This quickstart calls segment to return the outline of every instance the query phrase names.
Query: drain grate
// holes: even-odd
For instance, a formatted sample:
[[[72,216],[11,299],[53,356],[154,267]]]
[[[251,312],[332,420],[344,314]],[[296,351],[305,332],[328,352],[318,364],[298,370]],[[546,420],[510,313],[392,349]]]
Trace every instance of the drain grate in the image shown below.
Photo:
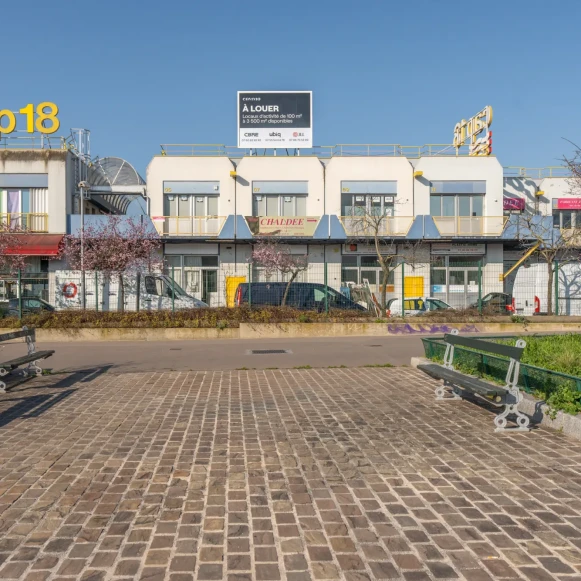
[[[291,352],[289,350],[279,349],[256,349],[250,351],[250,354],[256,355],[271,354],[286,354]]]

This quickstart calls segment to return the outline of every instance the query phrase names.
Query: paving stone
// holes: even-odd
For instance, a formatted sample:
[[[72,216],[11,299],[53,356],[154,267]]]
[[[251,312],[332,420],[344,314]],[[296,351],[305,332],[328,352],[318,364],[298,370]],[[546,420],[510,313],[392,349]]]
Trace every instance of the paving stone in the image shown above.
[[[495,436],[489,410],[466,402],[453,406],[434,402],[435,381],[410,368],[108,374],[69,379],[73,392],[30,420],[13,416],[0,428],[2,442],[19,444],[0,446],[0,578],[40,581],[163,580],[289,581],[402,579],[406,581],[519,579],[577,581],[581,568],[581,503],[578,492],[581,463],[577,442],[542,428],[516,438]],[[48,376],[34,379],[34,390],[18,386],[0,400],[0,414],[8,414],[16,397],[21,402],[66,392],[54,385],[63,379]]]

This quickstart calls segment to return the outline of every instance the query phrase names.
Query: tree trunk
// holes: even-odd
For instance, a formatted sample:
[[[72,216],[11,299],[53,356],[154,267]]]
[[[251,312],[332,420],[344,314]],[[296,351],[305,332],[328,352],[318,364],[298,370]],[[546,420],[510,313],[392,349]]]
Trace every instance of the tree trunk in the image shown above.
[[[547,315],[553,315],[553,286],[554,276],[553,265],[553,261],[547,261],[548,274],[548,278],[547,299]]]
[[[386,302],[387,285],[389,274],[389,270],[382,265],[382,277],[381,300],[381,316],[385,318],[386,312],[386,306],[387,300]]]
[[[292,283],[295,279],[298,274],[298,271],[293,273],[285,289],[285,291],[281,302],[281,306],[285,306],[286,304],[287,297]]]
[[[125,299],[125,295],[124,282],[123,276],[120,272],[119,277],[119,291],[120,303],[119,308],[121,312],[124,312]]]

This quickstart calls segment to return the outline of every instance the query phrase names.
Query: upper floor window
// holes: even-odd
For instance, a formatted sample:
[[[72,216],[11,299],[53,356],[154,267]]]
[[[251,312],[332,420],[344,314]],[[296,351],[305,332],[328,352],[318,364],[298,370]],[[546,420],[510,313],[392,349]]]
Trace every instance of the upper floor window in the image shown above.
[[[345,217],[360,216],[393,216],[397,191],[397,181],[366,181],[341,181],[341,215]]]
[[[254,194],[253,199],[253,216],[267,216],[271,217],[286,216],[306,216],[306,207],[307,195],[266,195]]]
[[[164,215],[168,217],[212,217],[218,215],[218,203],[220,191],[220,183],[216,181],[163,181],[164,207]]]
[[[308,181],[255,181],[252,183],[253,199],[253,216],[267,216],[271,217],[286,216],[307,216]]]
[[[164,215],[170,217],[197,217],[218,216],[218,196],[179,194],[164,194]]]
[[[0,224],[16,228],[29,229],[35,231],[46,231],[47,201],[47,188],[29,188],[23,189],[9,188],[7,189],[0,189]]]
[[[373,216],[394,216],[395,196],[348,194],[343,193],[341,196],[341,215],[345,217],[370,215]]]
[[[439,181],[431,183],[430,194],[430,215],[438,217],[450,217],[459,216],[463,217],[478,216],[483,216],[484,197],[486,185],[486,181]]]

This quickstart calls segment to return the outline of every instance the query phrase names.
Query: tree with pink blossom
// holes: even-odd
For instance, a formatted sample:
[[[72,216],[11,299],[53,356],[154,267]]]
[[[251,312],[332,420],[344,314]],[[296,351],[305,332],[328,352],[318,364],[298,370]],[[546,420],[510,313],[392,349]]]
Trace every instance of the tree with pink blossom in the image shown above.
[[[13,274],[20,270],[25,268],[26,264],[26,257],[23,253],[23,248],[26,244],[25,238],[22,236],[23,232],[20,228],[0,224],[0,272]]]
[[[292,255],[289,248],[273,241],[260,241],[254,247],[251,257],[251,261],[256,264],[263,267],[268,275],[278,272],[285,276],[290,276],[281,302],[281,306],[285,306],[289,291],[292,283],[300,273],[307,270],[308,266],[308,260],[306,255]]]
[[[84,238],[83,243],[78,235],[69,235],[65,237],[63,255],[71,268],[78,270],[100,271],[107,276],[117,276],[119,281],[120,299],[120,307],[123,311],[125,301],[124,274],[144,270],[149,271],[153,268],[161,266],[159,251],[161,244],[158,234],[148,228],[147,223],[118,216],[111,216],[99,225],[89,225],[84,228]],[[80,252],[83,245],[83,253]]]

